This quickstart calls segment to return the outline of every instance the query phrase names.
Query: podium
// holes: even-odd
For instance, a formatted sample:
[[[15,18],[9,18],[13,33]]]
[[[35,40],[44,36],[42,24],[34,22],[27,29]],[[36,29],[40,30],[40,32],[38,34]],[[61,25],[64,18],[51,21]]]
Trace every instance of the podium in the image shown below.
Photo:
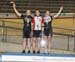
[[[7,54],[3,54],[1,57],[3,62],[4,61],[17,61],[30,62],[51,62],[49,61],[54,62],[62,62],[60,61],[65,62],[75,62],[75,55],[69,54],[40,54],[42,53],[38,54],[30,54],[24,53],[26,54],[18,53],[5,53]]]

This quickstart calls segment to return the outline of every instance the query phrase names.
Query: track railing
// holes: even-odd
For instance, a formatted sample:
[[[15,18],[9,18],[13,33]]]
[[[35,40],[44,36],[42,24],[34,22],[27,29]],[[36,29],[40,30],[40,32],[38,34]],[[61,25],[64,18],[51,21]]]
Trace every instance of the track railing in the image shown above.
[[[10,29],[18,30],[22,30],[22,28],[19,28],[10,26],[6,26],[5,23],[6,22],[10,23],[14,23],[23,24],[23,23],[16,22],[8,21],[0,20],[2,23],[2,25],[0,25],[0,28],[2,28],[2,34],[1,33],[0,35],[2,35],[2,39],[3,42],[7,42],[7,34],[8,36],[7,30]],[[67,36],[68,41],[67,42],[67,50],[69,50],[70,46],[69,45],[70,41],[69,38],[72,37],[74,38],[74,46],[73,51],[75,51],[75,29],[71,28],[67,29],[69,28],[56,27],[53,27],[54,29],[58,29],[69,30],[73,31],[73,34],[66,34],[68,33],[64,34],[64,33],[53,32],[54,35],[58,35]]]

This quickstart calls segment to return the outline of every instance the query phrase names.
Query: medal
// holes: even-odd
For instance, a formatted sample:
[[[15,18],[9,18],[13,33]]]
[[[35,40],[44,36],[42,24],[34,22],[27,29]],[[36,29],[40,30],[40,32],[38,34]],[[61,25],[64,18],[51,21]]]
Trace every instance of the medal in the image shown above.
[[[29,19],[27,17],[27,26],[29,26]]]
[[[46,22],[46,30],[48,27],[48,22]]]

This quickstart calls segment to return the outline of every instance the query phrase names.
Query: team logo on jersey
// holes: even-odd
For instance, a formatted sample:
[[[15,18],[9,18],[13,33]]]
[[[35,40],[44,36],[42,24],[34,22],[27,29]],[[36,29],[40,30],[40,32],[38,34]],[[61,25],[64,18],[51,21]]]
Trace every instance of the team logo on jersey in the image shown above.
[[[46,23],[50,22],[51,21],[51,17],[46,17],[44,18]]]
[[[34,19],[35,23],[35,28],[33,29],[37,30],[41,30],[41,25],[42,17],[39,16],[38,18],[37,15]]]
[[[27,22],[27,26],[29,26],[29,21],[30,23],[31,19],[26,17],[25,20]]]
[[[45,17],[44,19],[45,21],[44,22],[46,23],[46,27],[45,25],[46,29],[48,29],[48,24],[51,20],[51,19],[50,15],[49,17]]]
[[[27,26],[29,26],[30,19],[27,19]]]

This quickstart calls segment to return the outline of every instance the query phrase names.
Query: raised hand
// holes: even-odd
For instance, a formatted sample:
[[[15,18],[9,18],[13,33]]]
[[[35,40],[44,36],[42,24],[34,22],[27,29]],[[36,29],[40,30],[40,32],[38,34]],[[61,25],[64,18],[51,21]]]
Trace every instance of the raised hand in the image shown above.
[[[15,4],[14,1],[11,1],[10,4]]]
[[[61,6],[60,9],[63,10],[63,6]]]

